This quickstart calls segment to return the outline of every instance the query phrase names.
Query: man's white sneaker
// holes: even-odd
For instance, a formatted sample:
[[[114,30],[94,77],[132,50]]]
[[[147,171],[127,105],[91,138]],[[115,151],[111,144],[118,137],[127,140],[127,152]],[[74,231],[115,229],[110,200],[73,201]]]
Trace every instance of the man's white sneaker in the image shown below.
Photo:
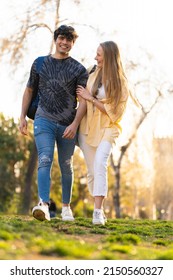
[[[40,221],[42,221],[46,220],[50,221],[50,216],[49,209],[47,204],[40,203],[32,209],[32,213],[34,218]]]
[[[63,222],[64,221],[74,221],[74,219],[72,211],[70,207],[69,206],[65,207],[66,206],[62,207],[62,213],[61,214]]]
[[[94,210],[93,214],[93,218],[92,223],[96,225],[105,225],[105,218],[103,214],[103,211],[101,209],[97,209],[95,210]]]

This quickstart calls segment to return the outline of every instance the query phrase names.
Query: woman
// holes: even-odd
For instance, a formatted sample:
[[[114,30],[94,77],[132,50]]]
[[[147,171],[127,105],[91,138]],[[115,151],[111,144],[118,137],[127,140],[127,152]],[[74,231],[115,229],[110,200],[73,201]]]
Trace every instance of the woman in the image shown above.
[[[91,73],[88,80],[86,89],[81,86],[78,87],[77,92],[79,99],[81,97],[87,101],[87,111],[81,122],[79,129],[79,146],[83,152],[87,167],[88,172],[87,177],[89,190],[94,198],[93,224],[100,224],[104,225],[106,220],[103,210],[103,205],[104,199],[107,195],[108,188],[107,177],[107,164],[111,151],[112,146],[121,131],[120,121],[125,110],[126,105],[129,93],[127,86],[127,82],[122,65],[118,46],[112,41],[106,41],[99,45],[95,59],[97,62],[97,66],[95,71]]]

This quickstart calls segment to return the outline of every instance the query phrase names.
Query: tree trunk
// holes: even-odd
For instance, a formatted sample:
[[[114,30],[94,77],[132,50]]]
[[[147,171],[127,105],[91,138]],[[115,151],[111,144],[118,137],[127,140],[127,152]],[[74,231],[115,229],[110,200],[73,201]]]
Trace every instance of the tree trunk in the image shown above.
[[[36,148],[35,141],[33,141],[33,146],[30,154],[30,158],[28,162],[27,170],[25,180],[24,190],[23,192],[22,209],[21,208],[22,214],[28,214],[30,209],[31,201],[31,189],[33,174],[36,166],[37,160],[37,152]]]
[[[119,166],[115,166],[115,176],[116,180],[115,185],[114,203],[115,207],[116,218],[121,218],[120,202],[120,194],[119,196],[120,188],[120,170]]]
[[[121,183],[120,185],[121,177],[121,164],[124,156],[126,152],[132,143],[136,136],[137,132],[137,131],[144,121],[149,113],[150,113],[155,106],[162,95],[160,91],[158,91],[158,95],[148,111],[146,113],[143,107],[142,108],[142,114],[138,122],[137,123],[135,128],[128,140],[126,145],[121,146],[120,151],[120,155],[118,161],[118,162],[115,166],[114,162],[112,153],[111,155],[111,165],[114,171],[115,175],[115,186],[114,203],[116,216],[117,218],[121,218],[120,195],[120,191]]]
[[[115,165],[113,160],[113,156],[111,153],[111,165],[114,171],[115,175],[115,181],[114,198],[114,203],[116,218],[121,218],[120,203],[120,193],[119,195],[120,189],[120,165]]]

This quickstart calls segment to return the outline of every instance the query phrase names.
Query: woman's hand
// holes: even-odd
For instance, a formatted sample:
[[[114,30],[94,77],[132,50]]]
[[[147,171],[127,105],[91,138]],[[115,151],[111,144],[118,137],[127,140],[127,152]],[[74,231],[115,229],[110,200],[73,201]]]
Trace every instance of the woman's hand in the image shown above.
[[[77,88],[76,92],[78,96],[79,96],[86,100],[91,101],[92,101],[93,98],[88,90],[83,87],[79,85]]]

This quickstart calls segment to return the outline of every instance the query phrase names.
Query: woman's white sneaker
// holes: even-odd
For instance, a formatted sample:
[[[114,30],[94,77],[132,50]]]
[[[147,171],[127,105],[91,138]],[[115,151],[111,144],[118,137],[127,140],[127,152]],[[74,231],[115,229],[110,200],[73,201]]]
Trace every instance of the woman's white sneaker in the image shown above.
[[[102,209],[95,209],[93,213],[93,218],[92,223],[96,225],[105,225],[105,220]]]

